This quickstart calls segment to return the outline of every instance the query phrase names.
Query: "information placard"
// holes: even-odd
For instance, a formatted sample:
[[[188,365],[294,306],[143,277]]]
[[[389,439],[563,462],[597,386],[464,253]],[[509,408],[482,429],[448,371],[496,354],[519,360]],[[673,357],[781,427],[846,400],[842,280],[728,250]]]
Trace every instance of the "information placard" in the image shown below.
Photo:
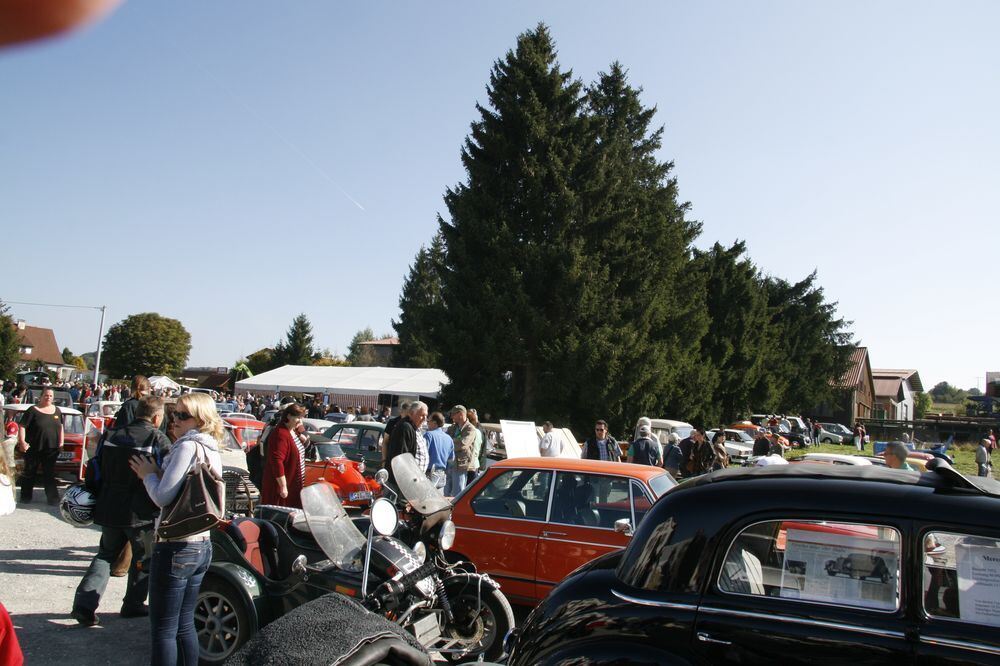
[[[1000,549],[993,546],[955,544],[959,590],[959,611],[962,620],[992,626],[1000,626]]]

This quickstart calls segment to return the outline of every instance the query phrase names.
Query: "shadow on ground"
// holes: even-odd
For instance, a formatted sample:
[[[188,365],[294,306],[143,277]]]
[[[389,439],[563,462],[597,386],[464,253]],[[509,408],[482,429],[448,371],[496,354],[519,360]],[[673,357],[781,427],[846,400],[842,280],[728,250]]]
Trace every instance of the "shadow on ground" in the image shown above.
[[[148,618],[121,619],[116,612],[98,613],[102,623],[95,627],[83,627],[70,618],[67,614],[43,613],[12,614],[13,623],[25,657],[25,664],[53,664],[57,663],[135,665],[149,663],[150,649],[150,633]]]
[[[4,550],[0,551],[0,573],[35,575],[60,575],[81,578],[89,565],[97,549],[96,543],[93,549],[87,550],[75,547],[69,547],[61,549],[32,549]]]

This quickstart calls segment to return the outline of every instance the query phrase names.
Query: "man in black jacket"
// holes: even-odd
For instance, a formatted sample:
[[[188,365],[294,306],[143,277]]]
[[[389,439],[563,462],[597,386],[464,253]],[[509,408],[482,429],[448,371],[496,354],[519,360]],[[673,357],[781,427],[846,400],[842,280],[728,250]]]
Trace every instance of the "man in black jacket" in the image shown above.
[[[99,455],[92,461],[100,464],[100,486],[94,511],[94,522],[102,527],[99,549],[76,591],[71,616],[83,625],[90,626],[98,623],[96,611],[109,579],[112,564],[121,552],[127,542],[131,544],[132,558],[128,573],[127,586],[120,613],[125,618],[148,616],[148,609],[145,605],[148,589],[148,575],[137,566],[146,556],[151,539],[154,520],[159,510],[146,493],[143,483],[130,468],[129,462],[134,455],[143,454],[159,457],[161,451],[169,446],[169,440],[159,429],[164,416],[163,398],[147,395],[138,401],[135,420],[108,433],[100,445]]]

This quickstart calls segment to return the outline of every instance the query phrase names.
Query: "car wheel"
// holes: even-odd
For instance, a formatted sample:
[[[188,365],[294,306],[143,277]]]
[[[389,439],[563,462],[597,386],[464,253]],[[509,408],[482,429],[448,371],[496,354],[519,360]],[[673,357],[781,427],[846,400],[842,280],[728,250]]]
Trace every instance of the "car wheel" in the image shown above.
[[[480,656],[487,661],[495,661],[503,655],[503,639],[514,626],[513,612],[507,599],[500,591],[471,577],[452,578],[446,585],[450,604],[454,614],[454,621],[443,628],[442,634],[447,637],[459,639],[468,652],[461,654],[442,654],[449,663],[462,663],[476,661]]]
[[[828,438],[823,438],[821,441],[822,443],[829,444],[833,443],[831,438],[827,437]]]
[[[232,586],[214,577],[206,577],[202,582],[194,612],[194,623],[199,642],[201,663],[212,664],[222,664],[240,647],[250,638],[252,631],[249,615],[243,598]]]

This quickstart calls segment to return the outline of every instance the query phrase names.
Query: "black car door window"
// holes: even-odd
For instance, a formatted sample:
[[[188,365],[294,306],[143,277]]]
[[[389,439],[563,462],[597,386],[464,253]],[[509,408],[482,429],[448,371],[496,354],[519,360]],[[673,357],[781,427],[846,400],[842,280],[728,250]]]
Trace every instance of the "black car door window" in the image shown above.
[[[358,448],[362,453],[369,452],[377,449],[380,450],[381,432],[373,429],[363,429],[361,432],[360,442]]]
[[[632,516],[630,503],[628,478],[566,472],[558,472],[550,522],[571,525],[612,529],[616,520],[623,518],[631,520]]]
[[[740,595],[768,596],[885,611],[896,611],[899,603],[900,534],[896,529],[875,525],[813,521],[767,521],[748,526],[732,542],[720,571],[717,584],[720,591]]]

